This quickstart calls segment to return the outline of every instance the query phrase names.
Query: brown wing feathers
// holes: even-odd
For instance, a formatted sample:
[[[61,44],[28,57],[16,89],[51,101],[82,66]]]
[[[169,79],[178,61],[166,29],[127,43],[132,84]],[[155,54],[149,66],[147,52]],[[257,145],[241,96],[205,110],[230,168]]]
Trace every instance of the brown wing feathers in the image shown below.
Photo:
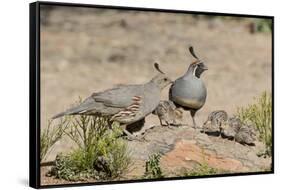
[[[129,106],[120,111],[112,116],[111,119],[111,120],[126,119],[126,120],[130,118],[130,117],[134,117],[140,109],[140,106],[142,99],[140,96],[136,96],[132,97],[132,99],[133,103]]]

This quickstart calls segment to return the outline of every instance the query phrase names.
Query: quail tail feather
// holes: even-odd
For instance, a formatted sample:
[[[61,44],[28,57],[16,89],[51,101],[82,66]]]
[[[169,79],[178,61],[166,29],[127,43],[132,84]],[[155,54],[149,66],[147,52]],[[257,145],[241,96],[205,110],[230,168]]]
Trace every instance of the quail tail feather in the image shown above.
[[[54,116],[51,118],[54,119],[67,115],[73,115],[78,114],[85,110],[86,109],[82,106],[76,106],[78,107],[71,108]]]
[[[71,115],[80,114],[86,112],[90,110],[94,110],[92,109],[96,106],[96,102],[93,99],[89,98],[86,99],[86,100],[79,105],[71,108],[52,117],[52,119],[54,119],[67,115]]]

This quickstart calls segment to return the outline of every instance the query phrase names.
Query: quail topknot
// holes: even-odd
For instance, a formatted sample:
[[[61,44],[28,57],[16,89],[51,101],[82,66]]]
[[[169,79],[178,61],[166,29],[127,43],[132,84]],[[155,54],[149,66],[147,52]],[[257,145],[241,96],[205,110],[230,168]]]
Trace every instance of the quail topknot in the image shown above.
[[[144,119],[148,115],[159,105],[160,99],[161,91],[167,86],[172,83],[172,80],[167,77],[164,72],[161,71],[158,64],[155,62],[154,67],[159,73],[148,82],[144,84],[128,85],[119,85],[116,87],[100,92],[94,93],[83,101],[80,105],[76,106],[54,116],[53,119],[66,115],[96,115],[105,117],[109,117],[111,121],[116,121],[123,125],[123,130],[126,135],[131,139],[136,139],[130,132],[126,130],[126,126],[128,125]]]
[[[197,111],[201,108],[202,108],[205,103],[207,95],[207,90],[204,83],[200,78],[201,74],[208,69],[202,61],[198,59],[194,52],[193,47],[190,47],[189,50],[192,55],[196,60],[192,63],[190,65],[186,73],[181,77],[175,80],[173,84],[170,88],[169,95],[169,99],[174,102],[177,107],[181,107],[185,110],[191,111],[190,112],[193,122],[193,126],[195,127],[197,126],[194,118]]]

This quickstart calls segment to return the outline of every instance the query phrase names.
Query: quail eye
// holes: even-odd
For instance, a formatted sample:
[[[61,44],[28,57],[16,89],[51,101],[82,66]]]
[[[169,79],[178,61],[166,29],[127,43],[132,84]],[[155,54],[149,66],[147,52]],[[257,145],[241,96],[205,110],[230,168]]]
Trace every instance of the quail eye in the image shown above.
[[[164,77],[164,81],[167,81],[169,79],[165,78]]]

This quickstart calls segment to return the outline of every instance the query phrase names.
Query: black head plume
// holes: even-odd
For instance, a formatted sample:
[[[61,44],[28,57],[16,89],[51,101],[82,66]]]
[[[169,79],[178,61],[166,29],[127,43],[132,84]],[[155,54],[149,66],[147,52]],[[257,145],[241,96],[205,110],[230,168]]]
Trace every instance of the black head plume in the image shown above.
[[[156,70],[163,74],[165,74],[160,68],[158,63],[154,63],[154,66]]]
[[[191,47],[190,45],[189,50],[191,54],[194,58],[199,59],[194,52],[194,50],[192,46]]]

